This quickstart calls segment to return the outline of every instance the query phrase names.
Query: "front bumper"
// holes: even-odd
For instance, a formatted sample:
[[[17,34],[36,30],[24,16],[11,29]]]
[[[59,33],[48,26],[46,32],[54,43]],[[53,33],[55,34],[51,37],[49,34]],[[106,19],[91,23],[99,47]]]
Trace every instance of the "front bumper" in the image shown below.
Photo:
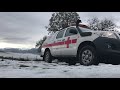
[[[120,59],[120,39],[116,39],[101,37],[97,38],[95,41],[94,39],[94,43],[96,47],[97,52],[99,56],[105,56],[113,58],[116,58]]]

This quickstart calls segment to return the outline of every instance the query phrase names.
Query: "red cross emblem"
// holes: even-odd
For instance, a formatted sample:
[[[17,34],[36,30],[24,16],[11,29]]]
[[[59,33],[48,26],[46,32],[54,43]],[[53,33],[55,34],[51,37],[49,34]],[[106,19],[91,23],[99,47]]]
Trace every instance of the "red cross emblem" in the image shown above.
[[[71,41],[69,36],[66,42],[65,40],[65,44],[67,44],[67,48],[69,48],[69,44],[71,44]]]

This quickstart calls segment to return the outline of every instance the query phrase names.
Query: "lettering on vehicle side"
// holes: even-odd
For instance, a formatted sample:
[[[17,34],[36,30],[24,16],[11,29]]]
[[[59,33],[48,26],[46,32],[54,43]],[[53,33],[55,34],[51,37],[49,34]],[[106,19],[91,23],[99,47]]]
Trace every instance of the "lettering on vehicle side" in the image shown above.
[[[71,41],[69,36],[68,39],[66,41],[58,42],[50,44],[44,45],[41,47],[50,47],[54,46],[65,45],[66,43],[67,47],[65,48],[69,48],[69,44],[72,44],[77,43],[77,39],[72,39]]]

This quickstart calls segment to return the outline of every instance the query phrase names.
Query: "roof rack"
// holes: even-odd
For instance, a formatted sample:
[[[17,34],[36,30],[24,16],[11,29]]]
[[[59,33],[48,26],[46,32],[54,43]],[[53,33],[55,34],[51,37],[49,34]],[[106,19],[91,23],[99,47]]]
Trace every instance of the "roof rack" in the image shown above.
[[[86,25],[82,24],[79,24],[83,22],[82,21],[78,19],[76,22],[77,23],[72,23],[71,26],[81,27],[89,29],[91,28]]]
[[[90,27],[88,27],[88,26],[83,24],[79,24],[78,26],[84,28],[90,29]],[[76,26],[76,24],[71,24],[71,26]]]

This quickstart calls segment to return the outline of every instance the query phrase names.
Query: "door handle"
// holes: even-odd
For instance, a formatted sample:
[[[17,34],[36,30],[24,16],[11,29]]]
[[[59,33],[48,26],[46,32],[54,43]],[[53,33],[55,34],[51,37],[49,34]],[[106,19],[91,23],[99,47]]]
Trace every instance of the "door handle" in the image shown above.
[[[58,40],[56,41],[60,41],[62,40]]]
[[[65,41],[65,39],[61,40],[64,41]]]

